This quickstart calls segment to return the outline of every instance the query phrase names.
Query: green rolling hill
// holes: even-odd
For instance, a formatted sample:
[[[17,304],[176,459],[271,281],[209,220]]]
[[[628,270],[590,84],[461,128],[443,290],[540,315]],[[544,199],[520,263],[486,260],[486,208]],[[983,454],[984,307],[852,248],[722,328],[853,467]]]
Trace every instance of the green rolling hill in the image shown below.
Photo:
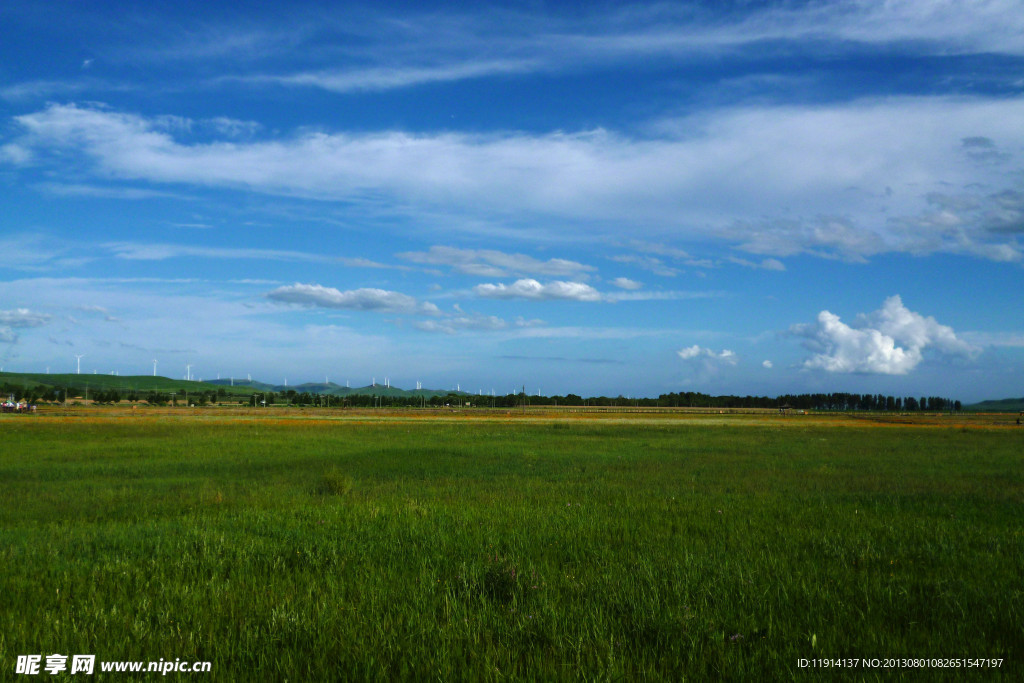
[[[1024,397],[1020,398],[1011,398],[995,400],[988,400],[973,404],[964,406],[964,411],[985,412],[1015,412],[1024,411]]]
[[[274,385],[254,380],[227,379],[213,380],[203,382],[172,379],[161,376],[143,375],[127,376],[71,373],[61,374],[0,372],[0,386],[70,388],[108,391],[114,389],[121,391],[176,393],[224,390],[229,396],[248,397],[254,392],[272,392],[280,394],[293,390],[298,393],[327,394],[338,396],[357,395],[391,397],[432,397],[453,394],[469,396],[467,392],[460,392],[428,389],[408,390],[380,385],[349,388],[332,383],[306,383],[298,385]]]

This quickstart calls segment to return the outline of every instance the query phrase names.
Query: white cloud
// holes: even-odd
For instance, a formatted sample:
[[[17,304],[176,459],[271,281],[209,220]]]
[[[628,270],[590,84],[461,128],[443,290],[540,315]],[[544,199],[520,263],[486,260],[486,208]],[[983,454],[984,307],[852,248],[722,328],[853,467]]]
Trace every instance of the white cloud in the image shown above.
[[[400,22],[387,15],[333,12],[313,25],[291,21],[275,32],[215,27],[189,32],[189,40],[170,48],[157,49],[153,58],[227,59],[246,60],[287,49],[315,55],[316,44],[308,42],[332,28],[360,38],[345,45],[345,51],[367,65],[354,68],[308,68],[292,72],[233,76],[230,80],[295,87],[313,87],[340,93],[386,90],[434,83],[527,73],[576,71],[667,56],[674,59],[705,59],[725,51],[761,50],[768,41],[776,51],[805,51],[823,45],[833,52],[870,45],[910,54],[943,55],[977,52],[1024,55],[1024,25],[1017,0],[977,0],[967,1],[893,0],[886,2],[842,0],[827,3],[773,4],[720,13],[689,3],[647,3],[609,11],[591,10],[569,18],[563,14],[502,10],[456,14],[435,11],[420,15],[405,13]]]
[[[367,311],[371,310],[401,313],[439,315],[440,311],[433,303],[421,302],[410,296],[397,292],[372,288],[366,288],[344,291],[319,285],[297,283],[293,285],[279,287],[265,295],[274,302],[296,304],[313,307]]]
[[[232,248],[152,243],[128,243],[121,242],[102,245],[120,258],[130,260],[165,260],[175,258],[248,259],[335,264],[351,267],[384,268],[404,268],[400,266],[390,266],[362,258],[330,256],[325,254],[293,251],[250,248]]]
[[[509,285],[501,283],[495,284],[482,284],[475,287],[474,291],[480,296],[488,298],[520,298],[536,300],[546,300],[557,299],[593,302],[602,300],[601,294],[588,284],[576,282],[554,281],[545,284],[533,279],[520,279]]]
[[[616,262],[629,264],[664,277],[675,277],[680,273],[679,269],[668,266],[660,258],[644,255],[626,254],[609,257]]]
[[[656,254],[679,260],[686,260],[691,258],[690,254],[684,250],[661,243],[653,243],[640,240],[631,240],[629,245],[639,252]]]
[[[372,370],[387,363],[390,371],[407,361],[406,353],[396,349],[401,342],[379,330],[374,320],[366,320],[362,331],[346,325],[293,324],[278,318],[279,308],[271,302],[252,304],[250,290],[237,291],[209,281],[98,278],[34,278],[5,283],[13,290],[24,292],[30,311],[54,311],[53,320],[34,335],[41,343],[19,345],[19,367],[40,369],[48,365],[58,372],[75,372],[74,354],[84,354],[82,372],[119,370],[122,375],[152,373],[152,359],[159,359],[159,373],[172,377],[183,376],[186,362],[193,362],[193,375],[210,378],[221,372],[223,377],[243,377],[251,371],[255,378],[267,379],[286,365],[290,374],[314,377],[326,371],[365,372],[368,381]],[[115,310],[122,323],[111,324],[100,315],[88,314],[73,322],[65,313],[93,307]],[[179,341],[184,328],[190,331],[186,342]],[[344,360],[339,360],[338,349],[345,349]],[[42,337],[42,331],[49,331],[50,341]]]
[[[643,287],[642,283],[623,277],[618,277],[610,282],[615,286],[627,290],[637,290]]]
[[[762,363],[762,367],[766,369],[771,369],[773,368],[773,364],[771,360],[764,360]]]
[[[50,322],[52,315],[33,312],[25,307],[12,310],[0,310],[0,342],[13,344],[18,342],[19,338],[15,328],[30,328],[42,326]]]
[[[412,325],[421,331],[434,332],[440,332],[448,334],[454,334],[460,331],[495,331],[504,329],[508,327],[508,323],[502,319],[495,316],[473,314],[471,315],[460,315],[440,320],[417,321]]]
[[[998,52],[1018,55],[1024,53],[1024,21],[1014,0],[975,0],[963,2],[918,0],[894,0],[887,2],[866,2],[862,0],[841,0],[836,2],[771,5],[759,10],[735,13],[731,19],[723,19],[712,14],[696,12],[690,4],[662,5],[621,13],[619,22],[603,21],[614,28],[600,32],[571,32],[559,46],[567,53],[575,49],[578,61],[600,57],[647,56],[662,54],[685,56],[708,51],[760,46],[765,41],[776,43],[797,42],[804,45],[820,43],[832,46],[854,44],[887,45],[913,53],[938,54],[981,52]]]
[[[536,69],[536,61],[524,59],[469,61],[462,63],[452,63],[435,66],[417,66],[375,67],[344,70],[326,70],[278,75],[264,75],[229,77],[222,79],[250,83],[255,85],[272,84],[287,86],[313,87],[337,93],[372,92],[432,83],[439,83],[486,77],[525,73]]]
[[[785,271],[786,269],[784,264],[776,259],[772,258],[763,259],[760,263],[753,262],[749,260],[736,257],[728,257],[727,260],[732,263],[750,268],[761,269],[775,271]]]
[[[46,324],[50,321],[51,316],[47,314],[35,313],[25,308],[10,310],[0,310],[0,325],[11,327],[21,328],[38,327]]]
[[[680,358],[687,361],[700,360],[713,362],[728,365],[736,365],[738,361],[738,357],[733,351],[724,349],[718,353],[708,348],[700,347],[698,344],[682,349],[676,352]]]
[[[182,198],[182,196],[171,192],[144,188],[89,185],[74,183],[39,183],[33,187],[40,191],[60,196],[81,197],[110,198],[128,200],[145,200],[157,198]]]
[[[1024,348],[1024,332],[966,332],[961,336],[970,343],[977,346],[1008,347]]]
[[[727,295],[723,292],[711,290],[697,291],[675,290],[664,290],[660,291],[638,291],[609,294],[604,297],[606,301],[614,302],[631,301],[668,301],[718,298]]]
[[[24,165],[29,163],[32,158],[32,154],[26,147],[16,144],[8,144],[0,146],[0,161],[5,161],[17,165]]]
[[[105,178],[237,188],[257,192],[344,201],[378,212],[383,200],[400,212],[444,210],[470,218],[499,219],[511,215],[536,217],[538,223],[595,234],[616,234],[627,224],[648,238],[668,236],[722,240],[767,258],[760,266],[778,269],[777,257],[805,253],[861,259],[882,253],[969,253],[996,260],[1021,259],[1014,193],[1019,193],[1013,162],[1024,142],[1024,98],[981,99],[921,97],[874,100],[830,105],[734,107],[663,122],[656,137],[632,137],[599,129],[568,133],[414,134],[391,131],[368,133],[303,132],[275,139],[192,141],[189,122],[119,113],[102,108],[56,105],[15,119],[23,134],[10,142],[27,161],[6,155],[7,163],[52,166],[55,174],[99,174]],[[970,192],[981,185],[990,187],[986,208],[943,216],[928,201],[938,193]],[[993,144],[985,152],[1007,155],[1003,161],[979,161],[961,141],[983,137]],[[515,270],[480,258],[464,266],[488,277]],[[648,255],[648,267],[668,274],[675,270]]]
[[[566,259],[555,258],[542,261],[523,254],[511,254],[495,250],[462,249],[444,246],[433,246],[426,252],[406,252],[396,255],[400,258],[416,263],[430,265],[449,266],[462,273],[486,277],[502,277],[511,274],[521,275],[576,276],[597,270],[596,268]]]
[[[907,374],[921,363],[926,349],[933,349],[942,355],[970,357],[978,352],[978,348],[957,337],[953,329],[907,309],[898,295],[887,298],[880,309],[872,314],[858,316],[856,326],[847,325],[836,315],[826,310],[818,314],[817,324],[800,324],[791,327],[791,332],[808,340],[812,348],[820,351],[802,363],[806,369],[818,369],[833,373],[865,373],[899,375]]]

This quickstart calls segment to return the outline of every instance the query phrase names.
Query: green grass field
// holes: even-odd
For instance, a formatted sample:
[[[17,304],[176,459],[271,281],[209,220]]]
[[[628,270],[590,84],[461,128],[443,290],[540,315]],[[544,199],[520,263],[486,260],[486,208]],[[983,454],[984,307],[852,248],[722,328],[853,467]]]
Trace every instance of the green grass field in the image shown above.
[[[100,660],[206,660],[212,673],[180,676],[192,680],[633,680],[834,678],[836,672],[797,668],[798,658],[1003,658],[1002,668],[981,672],[984,678],[1021,679],[1024,650],[1024,429],[969,420],[900,426],[863,420],[734,416],[557,418],[345,419],[263,419],[215,413],[107,416],[85,410],[68,414],[0,417],[0,657],[9,676],[19,654],[92,653]],[[902,675],[955,680],[969,672],[903,669]],[[859,670],[855,678],[891,678],[898,671]]]

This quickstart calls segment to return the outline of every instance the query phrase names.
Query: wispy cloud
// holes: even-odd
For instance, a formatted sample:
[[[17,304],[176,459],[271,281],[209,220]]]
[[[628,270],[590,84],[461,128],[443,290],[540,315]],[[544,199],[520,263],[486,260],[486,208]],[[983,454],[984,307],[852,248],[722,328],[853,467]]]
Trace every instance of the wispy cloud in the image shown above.
[[[42,271],[74,268],[87,264],[94,258],[90,255],[73,254],[73,249],[67,243],[39,234],[27,233],[0,239],[0,252],[3,256],[2,266],[25,271]]]
[[[1016,232],[992,229],[1000,203],[1019,191],[1011,162],[981,164],[963,151],[961,140],[984,133],[1002,151],[1024,145],[1024,134],[1014,122],[1024,119],[1024,99],[982,100],[907,98],[827,106],[728,109],[676,122],[674,131],[656,139],[628,137],[603,130],[542,134],[305,133],[273,140],[186,143],[177,138],[189,134],[170,122],[93,108],[59,105],[15,118],[24,133],[12,143],[45,161],[45,154],[60,153],[62,170],[83,164],[102,176],[156,182],[239,188],[268,193],[364,203],[378,211],[380,197],[389,197],[396,206],[435,209],[484,218],[510,215],[535,216],[613,234],[629,224],[651,238],[670,233],[696,239],[722,240],[769,258],[805,253],[862,260],[878,253],[969,253],[999,260],[1017,260],[1021,253]],[[936,231],[927,198],[950,188],[966,191],[981,180],[993,188],[992,211],[964,212],[959,224]],[[648,256],[647,266],[668,274],[675,269]]]
[[[120,83],[91,78],[83,78],[74,80],[36,80],[13,84],[0,88],[0,99],[16,102],[20,101],[38,99],[76,97],[80,96],[84,93],[97,93],[128,92],[139,87],[128,83]]]
[[[186,199],[184,195],[168,191],[146,188],[118,186],[106,186],[85,184],[48,182],[36,184],[34,187],[40,191],[59,196],[105,198],[131,200],[146,200],[158,198],[171,198]]]
[[[759,49],[768,41],[776,51],[801,53],[827,46],[830,51],[856,50],[867,44],[918,55],[982,53],[1024,54],[1024,21],[1014,0],[978,0],[967,2],[930,2],[926,0],[899,0],[883,3],[843,0],[836,2],[757,6],[722,14],[692,3],[634,6],[612,10],[594,8],[570,18],[567,14],[496,10],[471,14],[427,12],[397,21],[385,14],[363,15],[344,26],[345,55],[358,66],[311,68],[276,73],[260,72],[220,78],[246,83],[318,88],[337,93],[374,91],[513,74],[574,72],[642,63],[654,59],[695,60]],[[253,61],[276,50],[304,49],[314,59],[345,19],[320,17],[316,24],[291,22],[279,32],[210,28],[160,52],[194,60],[224,59]],[[321,63],[337,57],[337,49],[325,51]]]
[[[577,276],[584,273],[593,272],[596,268],[570,260],[555,258],[542,261],[524,254],[511,254],[495,250],[463,249],[445,246],[433,246],[426,252],[406,252],[398,254],[398,257],[415,263],[440,266],[448,266],[461,273],[486,277],[503,277],[509,275]]]
[[[350,267],[381,268],[402,268],[402,266],[387,265],[359,257],[344,257],[298,251],[249,248],[217,247],[151,243],[135,243],[120,242],[103,245],[118,258],[130,260],[163,260],[179,258],[243,259],[302,262],[342,265]]]
[[[18,342],[19,338],[18,334],[15,330],[19,328],[27,328],[38,327],[46,324],[50,321],[52,316],[40,313],[36,313],[24,308],[10,310],[0,310],[0,342],[14,344]]]
[[[632,301],[670,301],[718,298],[726,296],[726,292],[714,290],[700,290],[696,291],[678,290],[651,290],[649,291],[642,291],[622,292],[605,295],[605,300],[613,302]]]
[[[49,322],[52,316],[45,314],[33,312],[25,308],[10,310],[0,310],[0,325],[4,325],[10,327],[25,328],[42,326]]]
[[[623,277],[617,277],[611,281],[611,284],[619,288],[627,290],[637,290],[643,288],[643,283]]]
[[[380,91],[419,85],[525,73],[537,70],[536,60],[524,59],[505,59],[450,63],[434,66],[417,66],[375,67],[340,70],[326,70],[278,75],[258,75],[223,77],[221,81],[234,81],[256,85],[276,85],[298,87],[313,87],[337,93]]]
[[[786,271],[785,265],[779,260],[772,258],[763,259],[759,262],[754,262],[747,259],[736,257],[726,257],[728,262],[748,268],[761,269],[773,271]]]
[[[438,320],[415,321],[412,326],[424,332],[438,332],[448,334],[455,334],[461,331],[494,331],[506,329],[509,325],[506,321],[498,317],[490,315],[473,314],[469,315],[459,315]]]
[[[960,335],[965,341],[974,346],[981,347],[991,346],[996,347],[1024,348],[1024,331],[1014,332],[985,332],[969,331]]]

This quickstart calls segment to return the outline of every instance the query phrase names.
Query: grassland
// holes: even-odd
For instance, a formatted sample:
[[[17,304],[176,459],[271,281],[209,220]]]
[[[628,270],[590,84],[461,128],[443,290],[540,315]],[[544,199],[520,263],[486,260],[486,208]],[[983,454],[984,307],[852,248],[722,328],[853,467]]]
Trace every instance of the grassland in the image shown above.
[[[932,418],[909,424],[882,420],[760,415],[507,415],[388,417],[348,412],[339,420],[296,410],[253,418],[254,411],[80,411],[0,418],[0,568],[0,658],[8,674],[17,654],[95,653],[98,660],[210,660],[214,670],[192,680],[628,680],[834,678],[837,672],[797,669],[798,657],[1003,657],[1003,667],[982,677],[1020,679],[1024,644],[1024,447],[1024,431],[1000,418]],[[965,671],[926,671],[927,679],[962,678]],[[895,673],[859,671],[856,678],[890,678]]]

